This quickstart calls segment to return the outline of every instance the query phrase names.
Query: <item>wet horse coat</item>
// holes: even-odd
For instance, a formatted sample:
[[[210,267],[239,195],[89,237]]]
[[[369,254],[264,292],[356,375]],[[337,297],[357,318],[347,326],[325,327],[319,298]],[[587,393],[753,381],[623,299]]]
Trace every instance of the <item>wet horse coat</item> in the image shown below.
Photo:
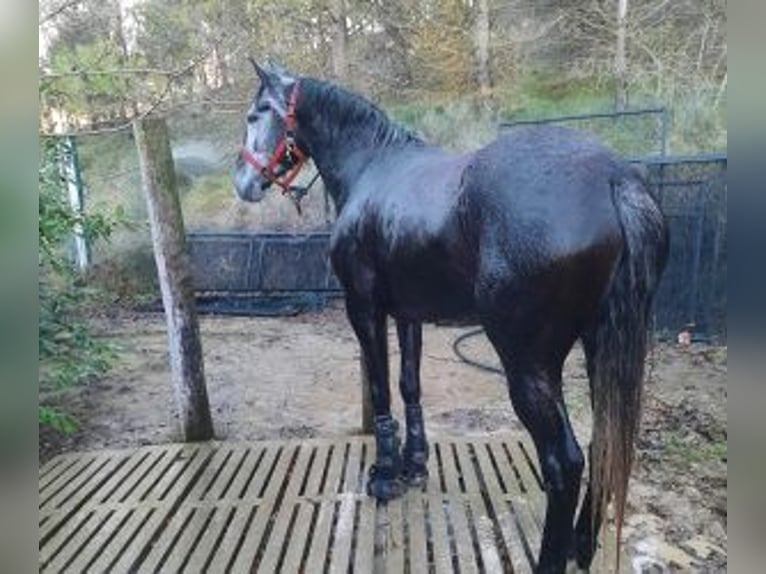
[[[534,440],[546,486],[548,504],[537,570],[562,573],[569,555],[585,567],[592,560],[604,505],[613,497],[621,522],[638,418],[649,307],[667,256],[667,232],[664,219],[639,172],[596,142],[567,129],[537,128],[508,132],[477,152],[457,156],[430,145],[389,121],[382,112],[358,96],[317,80],[294,77],[280,69],[257,69],[262,83],[248,116],[248,129],[234,178],[238,194],[245,200],[258,200],[279,175],[252,168],[266,163],[281,137],[292,138],[302,153],[313,158],[339,214],[331,238],[332,264],[344,288],[348,318],[358,338],[371,381],[376,420],[377,457],[368,482],[368,493],[384,500],[400,495],[404,487],[425,484],[428,450],[420,402],[421,323],[444,320],[481,324],[502,360],[514,409]],[[578,338],[583,341],[591,384],[594,419],[589,488],[577,523],[573,523],[584,459],[571,428],[561,390],[563,361]],[[400,384],[406,415],[405,444],[400,448],[397,423],[391,418],[386,323],[390,315],[396,322],[402,358]],[[284,133],[285,118],[294,113],[296,133]],[[281,166],[283,174],[292,168],[289,156]]]

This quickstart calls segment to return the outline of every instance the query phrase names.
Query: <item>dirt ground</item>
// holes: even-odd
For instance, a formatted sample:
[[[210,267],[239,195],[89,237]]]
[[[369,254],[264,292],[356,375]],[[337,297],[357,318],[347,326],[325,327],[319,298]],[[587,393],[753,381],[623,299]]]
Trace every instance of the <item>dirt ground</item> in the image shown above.
[[[624,534],[635,572],[660,572],[669,570],[726,571],[727,562],[727,373],[725,348],[694,345],[683,347],[661,343],[651,353],[642,429],[629,500],[629,513]],[[291,318],[238,318],[202,317],[201,325],[207,381],[217,437],[225,441],[346,435],[360,432],[359,348],[340,308],[332,308]],[[156,314],[130,314],[99,320],[99,331],[117,346],[119,360],[109,376],[93,384],[43,399],[76,416],[81,428],[66,438],[49,431],[40,431],[41,462],[60,452],[161,443],[179,439],[169,374],[163,316]],[[429,435],[476,435],[522,428],[512,410],[501,377],[464,364],[452,353],[452,341],[466,329],[426,326],[422,367],[423,403]],[[581,445],[587,444],[590,421],[588,390],[582,353],[577,347],[567,359],[565,370],[565,397]],[[480,336],[466,342],[464,349],[471,357],[489,363],[497,363],[487,340]],[[390,329],[392,374],[398,373],[398,354],[394,328]],[[398,393],[394,393],[394,414],[401,420],[402,409]]]

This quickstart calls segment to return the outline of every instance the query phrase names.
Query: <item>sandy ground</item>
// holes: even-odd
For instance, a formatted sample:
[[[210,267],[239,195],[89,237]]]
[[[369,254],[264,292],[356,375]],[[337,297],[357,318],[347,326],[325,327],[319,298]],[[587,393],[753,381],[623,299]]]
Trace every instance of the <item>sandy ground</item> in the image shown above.
[[[635,570],[650,572],[673,570],[725,571],[727,562],[727,394],[726,349],[711,347],[658,345],[651,353],[642,429],[629,500],[629,515],[624,532]],[[358,346],[341,310],[336,308],[290,318],[203,318],[201,324],[207,381],[218,439],[247,440],[345,435],[360,432],[361,408]],[[44,400],[76,416],[81,428],[68,438],[41,430],[40,459],[45,460],[60,452],[161,443],[179,439],[168,367],[163,316],[142,314],[99,320],[99,330],[117,346],[119,361],[109,376],[95,383]],[[431,436],[483,434],[522,428],[511,409],[502,378],[459,362],[450,345],[464,329],[426,326],[422,366],[423,400],[427,429]],[[590,420],[587,380],[581,351],[577,347],[567,359],[565,374],[566,400],[581,445],[587,444]],[[468,341],[464,348],[471,357],[490,363],[497,363],[490,346],[482,336]],[[397,374],[399,358],[394,328],[390,328],[392,373]],[[401,419],[401,401],[394,392],[394,413]]]

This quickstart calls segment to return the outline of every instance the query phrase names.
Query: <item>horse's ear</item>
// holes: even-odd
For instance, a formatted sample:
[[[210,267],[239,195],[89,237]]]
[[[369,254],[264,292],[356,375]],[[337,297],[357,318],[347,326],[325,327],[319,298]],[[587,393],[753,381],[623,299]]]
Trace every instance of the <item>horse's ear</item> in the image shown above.
[[[262,84],[267,85],[271,84],[271,79],[270,74],[255,61],[255,59],[248,55],[248,59],[252,65]]]

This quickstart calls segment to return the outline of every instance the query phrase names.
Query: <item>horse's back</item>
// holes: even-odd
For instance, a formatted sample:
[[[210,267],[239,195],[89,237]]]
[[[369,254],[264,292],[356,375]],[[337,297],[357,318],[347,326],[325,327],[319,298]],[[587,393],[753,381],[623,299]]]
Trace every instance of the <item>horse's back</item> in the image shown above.
[[[606,290],[623,246],[621,226],[613,200],[613,186],[626,178],[639,178],[638,173],[595,140],[570,130],[555,128],[512,129],[474,155],[463,176],[467,219],[470,223],[477,256],[476,292],[479,307],[510,307],[529,297],[539,301],[548,300],[547,307],[560,305],[558,313],[582,317],[589,315]]]
[[[542,127],[510,130],[474,155],[463,176],[466,200],[475,218],[481,221],[480,230],[487,232],[499,233],[498,240],[507,241],[511,238],[517,242],[537,242],[547,253],[564,255],[587,247],[621,232],[612,196],[612,186],[627,178],[640,178],[638,172],[592,138],[568,129]]]

